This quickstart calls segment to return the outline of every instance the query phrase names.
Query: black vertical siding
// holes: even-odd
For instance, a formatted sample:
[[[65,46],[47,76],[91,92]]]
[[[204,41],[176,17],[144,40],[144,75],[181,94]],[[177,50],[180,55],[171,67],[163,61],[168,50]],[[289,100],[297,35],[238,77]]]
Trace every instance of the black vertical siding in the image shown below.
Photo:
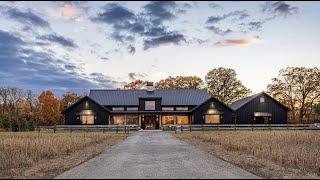
[[[262,95],[258,96],[254,99],[243,106],[236,111],[237,113],[237,123],[240,124],[248,124],[252,123],[254,117],[253,116],[254,112],[267,112],[272,114],[272,118],[270,123],[275,124],[283,124],[287,123],[287,109],[278,103],[268,96],[264,94],[260,94]],[[264,97],[265,101],[264,103],[260,103],[260,97]]]
[[[223,105],[219,102],[214,99],[210,99],[212,100],[206,102],[196,109],[193,113],[194,118],[193,123],[196,124],[204,124],[205,122],[203,118],[203,113],[205,113],[210,107],[210,103],[213,102],[218,111],[222,112],[223,114],[223,116],[220,122],[220,124],[232,124],[232,117],[233,111],[230,110],[230,109]]]
[[[89,99],[88,98],[84,98],[78,103],[72,107],[67,110],[64,115],[65,119],[65,124],[68,125],[77,125],[81,124],[80,118],[76,115],[82,110],[91,110],[95,112],[96,114],[96,118],[94,124],[102,125],[104,124],[108,124],[108,117],[109,113],[104,109],[100,106],[95,103]]]

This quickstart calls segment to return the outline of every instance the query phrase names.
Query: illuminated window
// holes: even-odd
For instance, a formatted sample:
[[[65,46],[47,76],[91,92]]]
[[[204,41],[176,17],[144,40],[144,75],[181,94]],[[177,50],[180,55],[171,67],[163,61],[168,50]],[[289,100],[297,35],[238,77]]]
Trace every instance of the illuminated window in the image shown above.
[[[264,103],[265,102],[265,98],[263,97],[260,98],[260,103]]]
[[[125,120],[124,116],[113,116],[113,124],[118,125],[123,125],[125,121]]]
[[[162,123],[163,125],[168,124],[174,124],[174,116],[162,116]]]
[[[174,111],[174,107],[162,107],[162,111]]]
[[[93,111],[89,110],[82,110],[80,113],[80,120],[82,124],[94,124],[94,115]]]
[[[124,107],[112,107],[112,111],[124,111]]]
[[[220,123],[220,115],[205,115],[205,123],[207,124]]]
[[[177,116],[177,124],[181,124],[181,125],[185,124],[189,124],[188,116]]]
[[[155,101],[145,101],[145,110],[155,110]]]
[[[138,107],[127,107],[127,111],[138,111]]]
[[[188,107],[176,107],[176,110],[179,111],[188,111]]]
[[[134,115],[130,116],[127,116],[127,123],[125,124],[127,124],[130,125],[128,124],[133,125],[131,124],[139,125],[139,116],[135,116]]]

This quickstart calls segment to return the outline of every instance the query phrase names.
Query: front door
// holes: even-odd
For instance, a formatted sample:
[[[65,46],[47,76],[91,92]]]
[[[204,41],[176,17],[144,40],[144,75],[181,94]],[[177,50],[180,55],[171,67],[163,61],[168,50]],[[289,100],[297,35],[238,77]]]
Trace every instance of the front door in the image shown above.
[[[159,122],[156,116],[157,115],[145,115],[141,123],[141,127],[146,130],[152,130],[159,129]]]

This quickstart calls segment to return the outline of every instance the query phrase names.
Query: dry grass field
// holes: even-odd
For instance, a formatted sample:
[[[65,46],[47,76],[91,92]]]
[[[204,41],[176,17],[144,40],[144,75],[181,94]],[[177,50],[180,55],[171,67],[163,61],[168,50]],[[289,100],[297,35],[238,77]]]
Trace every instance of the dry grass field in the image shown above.
[[[0,132],[0,178],[50,178],[67,169],[81,163],[91,157],[103,151],[107,147],[112,145],[125,138],[126,135],[121,133],[118,134],[114,133],[66,133],[62,132],[58,133],[42,132],[41,133],[35,132]]]
[[[320,178],[320,131],[238,131],[234,132],[226,131],[214,131],[210,132],[188,132],[176,134],[177,137],[201,148],[225,160],[233,163],[253,173],[265,178]]]

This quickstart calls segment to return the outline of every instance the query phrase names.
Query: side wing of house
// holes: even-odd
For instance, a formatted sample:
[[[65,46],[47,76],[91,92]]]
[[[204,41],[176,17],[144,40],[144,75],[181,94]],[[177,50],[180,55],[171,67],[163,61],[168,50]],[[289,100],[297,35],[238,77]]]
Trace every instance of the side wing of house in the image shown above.
[[[252,124],[250,123],[259,124],[283,124],[287,123],[287,116],[288,108],[283,105],[268,95],[264,93],[261,93],[257,95],[252,99],[236,110],[237,117],[236,120],[238,124]]]
[[[232,124],[233,122],[234,111],[229,107],[215,98],[211,98],[206,101],[193,109],[191,112],[193,115],[194,121],[193,119],[193,124]]]
[[[86,125],[94,124],[101,125],[108,124],[109,112],[107,109],[90,98],[86,96],[63,111],[65,123],[67,125],[75,125],[88,124]]]

